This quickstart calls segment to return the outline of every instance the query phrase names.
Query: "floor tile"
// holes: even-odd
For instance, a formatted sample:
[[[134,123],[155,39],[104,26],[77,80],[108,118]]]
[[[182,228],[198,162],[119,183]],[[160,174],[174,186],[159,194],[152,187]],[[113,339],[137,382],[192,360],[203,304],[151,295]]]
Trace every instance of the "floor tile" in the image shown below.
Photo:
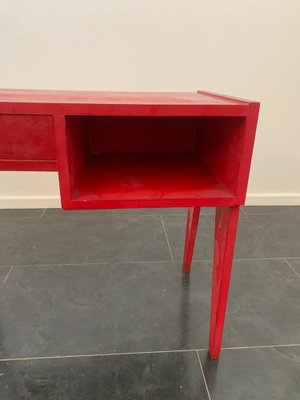
[[[300,252],[300,237],[299,233],[300,219],[300,215],[254,215],[248,216],[241,214],[239,220],[237,239],[235,249],[235,258],[244,258],[248,259],[257,258],[273,258],[298,257]],[[204,215],[200,218],[194,255],[194,260],[202,260],[211,259],[213,254],[214,217],[209,215]],[[185,234],[186,218],[182,216],[163,216],[163,220],[165,225],[171,249],[174,259],[181,260],[183,256]]]
[[[0,293],[1,308],[0,313],[1,337],[0,357],[20,357],[145,351],[207,348],[211,286],[211,262],[194,263],[191,275],[182,274],[179,262],[175,267],[172,263],[133,263],[82,266],[16,267]],[[238,346],[292,344],[300,342],[299,289],[300,281],[286,263],[278,261],[261,260],[257,261],[237,261],[234,266],[223,344],[229,347]]]
[[[56,264],[113,261],[133,261],[170,260],[170,255],[160,216],[135,216],[117,217],[109,216],[96,219],[87,217],[81,218],[44,218],[10,219],[2,221],[0,235],[0,245],[1,261],[2,265],[15,264]]]
[[[288,259],[288,262],[298,274],[299,276],[300,274],[300,258],[298,259]]]
[[[235,252],[235,258],[253,258],[260,257],[263,252],[265,243],[262,243],[261,239],[264,233],[256,224],[252,222],[251,218],[245,216],[241,214],[239,220],[238,234]],[[200,217],[194,253],[193,260],[210,260],[213,256],[214,230],[215,218],[211,215],[201,215]],[[186,218],[182,216],[163,216],[163,220],[165,225],[172,253],[175,260],[181,260],[183,257],[186,223]]]
[[[283,344],[300,344],[300,315],[299,311],[300,297],[300,281],[284,261],[268,260],[257,260],[255,261],[238,261],[234,263],[229,297],[227,317],[225,323],[223,346],[233,347],[240,346],[270,345]]]
[[[248,215],[300,215],[300,206],[247,206],[243,207],[243,212]]]
[[[212,258],[213,250],[214,221],[215,220],[214,216],[208,215],[201,215],[200,217],[194,254],[193,260],[207,260]],[[180,216],[163,216],[163,219],[167,234],[171,249],[172,254],[175,260],[179,261],[183,259],[184,246],[186,225],[186,217]]]
[[[261,400],[271,399],[274,400],[298,400],[300,397],[300,347],[290,347],[288,348],[270,348],[260,349],[223,351],[219,360],[211,361],[202,351],[200,354],[204,372],[208,385],[212,400],[242,400],[246,399]]]
[[[156,354],[82,358],[12,362],[0,363],[0,388],[2,392],[1,399],[6,400],[22,399],[27,400],[57,399],[72,400],[96,400],[100,399],[119,400],[180,400],[204,400],[208,399],[202,375],[200,369],[196,353],[170,353],[166,354]]]
[[[258,227],[265,233],[260,239],[262,244],[260,250],[261,254],[264,254],[264,257],[300,257],[300,213],[296,214],[286,215],[264,215],[247,217]]]
[[[37,218],[41,217],[44,212],[44,209],[1,209],[0,212],[0,221],[5,218],[5,219],[10,218],[32,218],[37,217]]]
[[[88,354],[97,353],[128,352],[192,348],[207,348],[209,310],[209,288],[210,268],[206,266],[189,281],[189,276],[181,272],[180,265],[177,269],[172,263],[161,263],[131,264],[100,265],[52,267],[15,267],[4,288],[0,293],[0,318],[1,334],[0,357],[28,357],[45,355]]]

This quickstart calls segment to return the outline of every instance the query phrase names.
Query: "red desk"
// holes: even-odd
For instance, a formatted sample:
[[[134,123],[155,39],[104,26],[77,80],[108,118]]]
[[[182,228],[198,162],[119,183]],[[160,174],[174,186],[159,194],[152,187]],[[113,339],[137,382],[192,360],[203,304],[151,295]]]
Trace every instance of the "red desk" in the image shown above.
[[[238,219],[239,207],[244,204],[259,108],[259,103],[204,92],[190,93],[145,93],[0,90],[0,169],[23,171],[58,171],[62,205],[63,209],[90,209],[156,207],[189,207],[183,265],[184,272],[189,273],[191,264],[200,210],[201,206],[216,207],[215,240],[209,349],[212,358],[219,358]]]

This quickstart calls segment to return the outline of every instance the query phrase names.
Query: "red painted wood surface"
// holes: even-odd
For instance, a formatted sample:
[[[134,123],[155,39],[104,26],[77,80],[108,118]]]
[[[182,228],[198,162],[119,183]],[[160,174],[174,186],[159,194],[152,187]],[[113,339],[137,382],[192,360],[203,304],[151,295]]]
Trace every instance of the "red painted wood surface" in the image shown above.
[[[183,270],[189,273],[195,243],[200,207],[205,206],[217,207],[215,237],[214,267],[209,349],[212,358],[219,358],[225,314],[239,207],[244,205],[259,108],[259,103],[206,92],[188,93],[139,93],[12,90],[4,89],[0,91],[0,170],[30,170],[43,171],[58,170],[62,205],[66,209],[86,209],[152,207],[189,207]]]
[[[190,207],[188,211],[185,242],[184,252],[183,265],[183,272],[188,273],[190,272],[194,249],[197,232],[200,211],[200,207]]]
[[[89,138],[90,150],[92,154],[106,152],[116,152],[120,153],[129,152],[184,152],[193,151],[195,139],[195,131],[196,117],[126,117],[90,117],[84,118],[86,126],[86,130],[89,130]]]
[[[187,122],[178,122],[184,116],[224,116],[245,117],[247,127],[246,131],[254,131],[248,135],[244,158],[251,157],[251,141],[254,137],[256,120],[250,116],[257,113],[258,103],[205,92],[191,93],[142,93],[108,92],[60,91],[48,91],[1,89],[0,94],[0,116],[11,118],[12,123],[18,125],[19,118],[31,118],[35,115],[45,116],[51,119],[58,115],[105,116],[146,116],[150,117],[159,116],[167,117],[174,116],[177,120],[178,129],[174,123],[172,130],[164,130],[164,134],[156,133],[152,130],[152,143],[148,143],[150,149],[152,144],[154,152],[159,142],[158,137],[165,138],[164,144],[179,149],[184,150],[183,142],[180,144],[181,134],[174,140],[176,136],[174,128],[180,130],[181,124],[192,124],[191,120]],[[0,125],[0,170],[56,170],[55,154],[53,150],[53,134],[47,128],[37,136],[49,142],[47,147],[39,141],[34,140],[31,134],[37,131],[34,122],[26,134],[21,134],[19,129],[13,130],[11,145],[15,146],[23,138],[24,152],[21,145],[22,161],[12,154],[8,158],[5,147],[5,142],[10,134]],[[93,132],[90,136],[91,149],[95,148],[97,150],[112,148],[112,143],[114,139],[118,142],[125,146],[126,141],[121,134],[114,131],[114,138],[107,134],[113,133],[113,127],[120,123],[120,119],[110,121],[110,127],[106,127],[107,138],[104,140],[98,136],[97,129],[93,128]],[[138,123],[133,121],[134,129],[127,129],[129,147],[135,147],[134,142],[139,142],[139,136],[144,136],[145,126],[140,132],[137,128]],[[241,169],[241,178],[246,186],[249,169]],[[36,158],[26,158],[26,146],[35,151]],[[130,125],[129,118],[124,124]],[[164,123],[161,119],[161,126],[160,131]],[[245,193],[242,190],[241,199]],[[147,146],[147,140],[143,144]],[[153,140],[156,135],[157,141]]]
[[[240,204],[238,195],[246,196],[246,185],[240,186],[240,177],[243,166],[243,157],[245,142],[247,121],[247,117],[209,117],[205,116],[191,117],[134,117],[115,116],[105,117],[83,116],[65,116],[65,126],[56,137],[65,136],[60,147],[62,158],[68,160],[68,168],[59,168],[61,187],[67,196],[62,195],[63,208],[70,209],[146,207],[199,206],[232,206]]]
[[[219,207],[216,209],[215,228],[214,254],[213,267],[212,292],[210,323],[209,350],[212,359],[218,359],[220,354],[221,345],[227,302],[231,273],[237,227],[238,222],[239,208],[238,206],[234,207]]]
[[[197,159],[186,153],[163,154],[159,153],[125,153],[121,154],[109,153],[104,153],[100,156],[90,157],[82,174],[71,192],[71,198],[65,199],[64,207],[68,209],[78,208],[82,209],[109,208],[169,207],[200,203],[209,206],[213,204],[224,204],[231,205],[235,203],[234,195],[224,186],[220,183],[215,182],[208,172],[202,168]]]
[[[216,116],[225,115],[229,116],[248,115],[247,110],[251,101],[239,100],[225,96],[201,92],[190,93],[180,92],[140,92],[136,93],[126,92],[98,92],[76,91],[52,91],[30,90],[18,90],[2,89],[0,92],[0,100],[1,108],[0,113],[13,114],[45,114],[68,115],[142,115],[157,116],[161,115],[188,116],[199,115]]]
[[[0,170],[29,170],[33,169],[42,170],[56,170],[56,159],[53,124],[52,116],[44,115],[0,115]]]

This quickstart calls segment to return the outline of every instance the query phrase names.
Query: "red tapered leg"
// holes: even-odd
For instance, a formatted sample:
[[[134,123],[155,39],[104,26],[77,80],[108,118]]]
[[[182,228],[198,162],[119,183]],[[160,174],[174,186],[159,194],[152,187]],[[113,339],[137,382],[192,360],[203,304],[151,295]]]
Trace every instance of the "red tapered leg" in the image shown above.
[[[234,250],[239,211],[239,206],[234,207],[219,207],[216,209],[215,232],[214,253],[212,287],[212,297],[210,323],[209,352],[212,359],[219,359],[227,302],[229,288]]]
[[[200,207],[190,207],[188,210],[188,214],[186,230],[185,246],[184,250],[183,269],[184,272],[190,272],[191,265],[194,249],[195,242],[197,231],[198,224],[200,211]]]

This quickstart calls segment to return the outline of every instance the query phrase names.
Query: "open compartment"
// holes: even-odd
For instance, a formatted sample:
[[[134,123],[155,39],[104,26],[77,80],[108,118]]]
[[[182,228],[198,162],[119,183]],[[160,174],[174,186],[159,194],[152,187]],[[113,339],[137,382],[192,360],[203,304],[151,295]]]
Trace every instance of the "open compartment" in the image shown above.
[[[197,205],[201,206],[234,205],[236,201],[236,195],[243,145],[245,119],[241,117],[167,117],[115,116],[65,116],[64,147],[60,152],[67,161],[65,168],[60,172],[63,207],[67,209],[86,208],[162,207]]]

